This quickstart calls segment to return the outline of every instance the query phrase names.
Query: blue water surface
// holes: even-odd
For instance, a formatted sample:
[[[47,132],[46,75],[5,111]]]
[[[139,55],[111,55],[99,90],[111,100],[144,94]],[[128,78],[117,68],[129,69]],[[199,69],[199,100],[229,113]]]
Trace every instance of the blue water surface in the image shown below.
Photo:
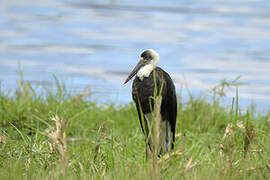
[[[266,113],[270,108],[270,2],[265,0],[237,0],[233,1],[201,0],[197,1],[173,0],[164,1],[158,0],[147,1],[143,0],[113,0],[109,1],[101,0],[92,1],[86,0],[44,0],[38,1],[2,0],[0,8],[0,73],[1,87],[4,91],[13,90],[16,86],[17,72],[19,64],[23,70],[25,79],[33,84],[40,84],[44,86],[55,87],[54,73],[74,93],[80,93],[89,87],[93,94],[92,99],[102,103],[108,103],[125,104],[131,102],[131,82],[123,87],[123,82],[130,71],[136,64],[142,51],[151,48],[159,52],[161,58],[159,65],[171,75],[177,87],[177,93],[183,87],[183,97],[186,102],[190,92],[195,96],[205,96],[211,99],[211,89],[223,79],[231,81],[240,75],[240,80],[242,84],[239,88],[240,107],[244,109],[252,103],[256,105],[257,109]],[[227,90],[227,96],[222,101],[224,105],[230,105],[232,99],[235,95],[235,88]],[[41,89],[36,85],[37,90]]]

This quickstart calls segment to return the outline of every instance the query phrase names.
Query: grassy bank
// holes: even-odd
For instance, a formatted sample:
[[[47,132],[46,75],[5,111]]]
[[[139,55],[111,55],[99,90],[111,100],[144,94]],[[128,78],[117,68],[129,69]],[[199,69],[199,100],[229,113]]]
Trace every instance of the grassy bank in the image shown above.
[[[20,79],[15,93],[0,93],[0,179],[150,179],[152,175],[151,161],[145,161],[144,138],[140,129],[135,107],[133,103],[123,106],[111,105],[97,106],[96,103],[84,100],[87,93],[71,96],[62,84],[57,81],[57,92],[45,90],[43,95],[37,95],[30,84]],[[254,112],[252,105],[246,112],[239,111],[237,94],[230,107],[223,107],[218,103],[222,94],[224,84],[216,89],[213,102],[209,103],[203,98],[195,98],[190,95],[189,101],[185,104],[181,103],[181,95],[179,99],[178,116],[176,129],[177,135],[176,149],[171,156],[164,156],[159,160],[158,169],[158,178],[163,179],[270,179],[270,124],[269,115],[262,115]],[[61,127],[56,131],[56,121],[60,124],[62,120],[67,122],[66,127]]]

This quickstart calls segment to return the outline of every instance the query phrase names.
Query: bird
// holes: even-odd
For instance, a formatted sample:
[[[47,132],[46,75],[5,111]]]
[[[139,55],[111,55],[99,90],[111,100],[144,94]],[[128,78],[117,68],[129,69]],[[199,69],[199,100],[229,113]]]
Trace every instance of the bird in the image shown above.
[[[151,137],[149,136],[151,125],[152,114],[154,105],[154,100],[153,98],[156,86],[158,92],[161,94],[162,98],[160,110],[161,118],[159,129],[158,150],[158,156],[169,152],[174,149],[175,137],[175,131],[177,115],[177,99],[175,90],[175,86],[169,74],[161,68],[157,66],[160,58],[158,53],[152,49],[147,49],[141,53],[139,62],[129,74],[127,78],[124,83],[125,84],[129,81],[135,76],[132,85],[132,98],[135,103],[142,131],[145,135],[146,151],[146,157],[148,153],[147,150],[147,145],[153,153],[153,145]]]

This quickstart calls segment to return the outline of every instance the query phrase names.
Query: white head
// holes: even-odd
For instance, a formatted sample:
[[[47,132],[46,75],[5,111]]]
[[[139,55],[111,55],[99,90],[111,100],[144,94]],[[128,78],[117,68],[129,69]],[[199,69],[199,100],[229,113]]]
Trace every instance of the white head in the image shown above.
[[[146,65],[147,63],[148,65],[149,61],[155,65],[156,66],[159,60],[159,55],[155,50],[151,49],[148,49],[146,50],[141,54],[140,59],[141,61],[145,61]]]
[[[148,77],[151,73],[152,71],[156,66],[159,60],[159,54],[155,51],[152,49],[147,49],[141,54],[140,59],[140,60],[133,70],[129,75],[124,84],[128,82],[132,77],[136,75],[137,75],[142,81],[144,77]]]

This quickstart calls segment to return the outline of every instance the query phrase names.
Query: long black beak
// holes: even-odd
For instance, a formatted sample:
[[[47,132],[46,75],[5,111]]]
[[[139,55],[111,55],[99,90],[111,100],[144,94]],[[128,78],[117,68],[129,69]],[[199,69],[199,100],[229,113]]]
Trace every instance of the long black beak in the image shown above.
[[[144,65],[142,61],[139,61],[138,63],[132,71],[128,76],[125,82],[123,83],[125,84],[136,75],[140,68]]]

